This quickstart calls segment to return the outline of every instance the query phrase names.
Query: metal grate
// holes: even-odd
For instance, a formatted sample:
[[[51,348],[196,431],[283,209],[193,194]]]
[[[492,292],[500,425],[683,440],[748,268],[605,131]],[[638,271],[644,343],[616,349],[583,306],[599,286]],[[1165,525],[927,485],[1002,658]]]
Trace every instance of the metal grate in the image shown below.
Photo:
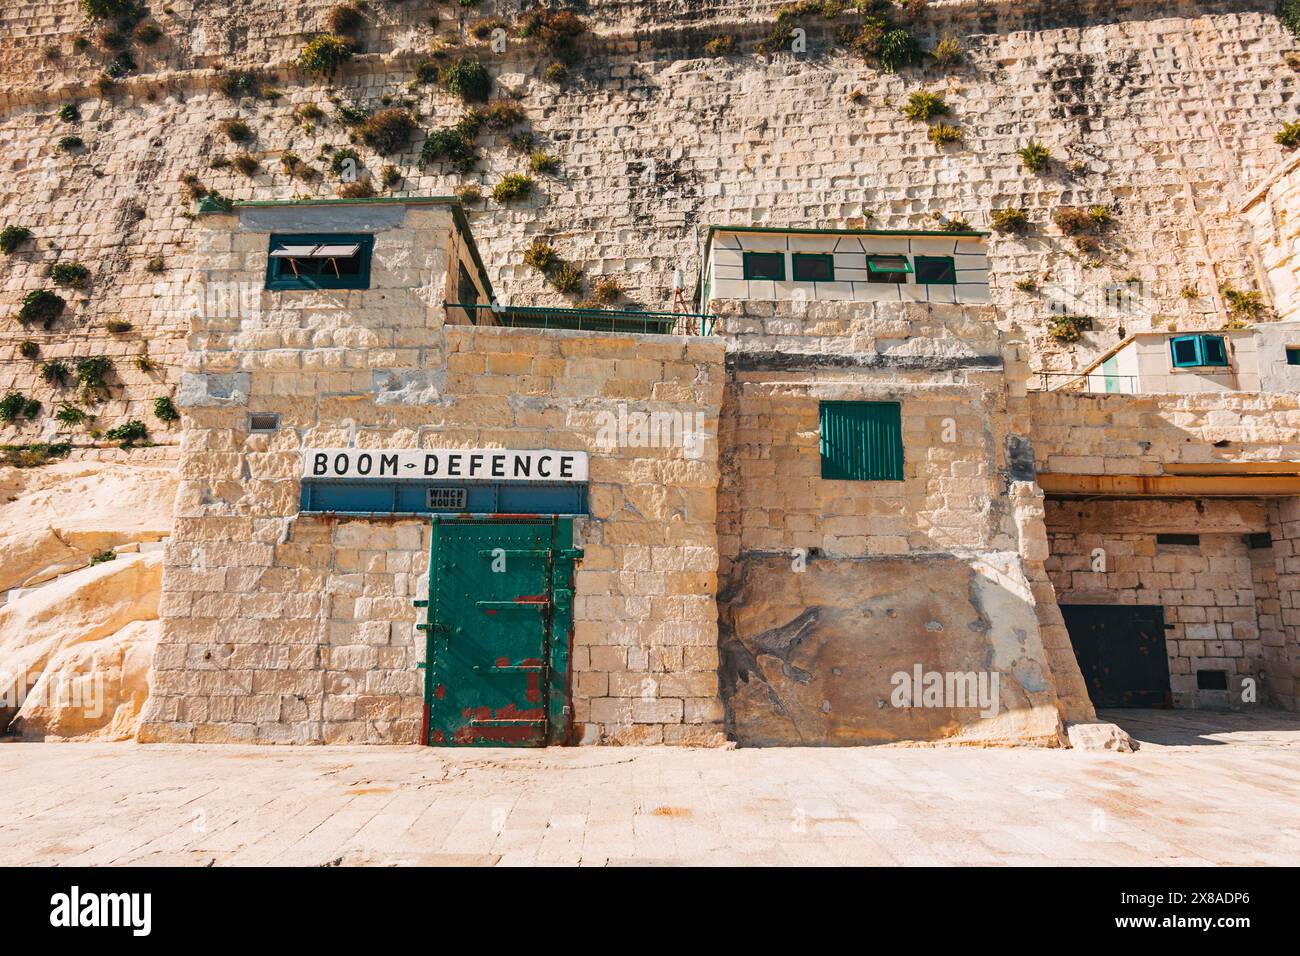
[[[467,502],[467,489],[454,487],[435,487],[427,489],[427,506],[432,510],[448,510],[465,511]]]
[[[279,415],[267,413],[252,413],[249,418],[249,430],[253,432],[268,432],[277,430],[279,426]]]

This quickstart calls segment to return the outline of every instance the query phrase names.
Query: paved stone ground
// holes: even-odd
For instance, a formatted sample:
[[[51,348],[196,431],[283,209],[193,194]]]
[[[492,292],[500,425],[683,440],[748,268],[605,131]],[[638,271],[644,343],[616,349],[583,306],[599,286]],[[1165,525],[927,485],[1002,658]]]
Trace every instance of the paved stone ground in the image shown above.
[[[1133,756],[1068,751],[889,748],[706,750],[639,748],[456,751],[422,748],[185,746],[113,744],[11,744],[0,747],[0,864],[521,864],[737,863],[742,864],[1298,864],[1300,855],[1300,716],[1285,714],[1110,713],[1146,744]]]

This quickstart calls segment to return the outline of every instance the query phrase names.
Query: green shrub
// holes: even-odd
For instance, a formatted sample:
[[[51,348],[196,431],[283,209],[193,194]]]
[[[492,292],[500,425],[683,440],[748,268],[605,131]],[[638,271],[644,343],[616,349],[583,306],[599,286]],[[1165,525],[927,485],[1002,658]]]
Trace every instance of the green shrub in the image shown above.
[[[131,15],[135,8],[135,0],[81,0],[81,7],[86,16],[93,19],[108,19],[127,16]]]
[[[1000,233],[1021,233],[1028,227],[1028,217],[1022,208],[1009,207],[993,211],[991,219],[993,228]]]
[[[260,96],[261,78],[257,73],[250,71],[243,71],[235,70],[222,73],[217,82],[217,89],[224,95],[233,100],[237,100],[246,96],[256,97]]]
[[[14,225],[7,225],[0,233],[0,250],[7,255],[12,254],[23,243],[32,237],[32,232],[26,227]]]
[[[468,134],[465,128],[460,125],[430,132],[422,148],[420,158],[421,165],[426,165],[436,162],[444,162],[456,171],[463,173],[470,171],[477,164],[479,157],[472,134]]]
[[[617,301],[623,294],[623,289],[620,282],[612,276],[607,276],[599,279],[594,285],[591,299],[593,303],[601,305],[610,305]]]
[[[1285,123],[1282,128],[1275,136],[1275,141],[1288,150],[1295,149],[1300,146],[1300,121]]]
[[[1221,291],[1230,316],[1237,320],[1258,320],[1261,316],[1265,307],[1262,293],[1255,291],[1246,292],[1229,287],[1225,287]]]
[[[363,167],[358,153],[349,147],[343,147],[334,151],[330,159],[329,168],[335,177],[341,177],[350,169],[353,173],[357,173]]]
[[[105,72],[108,77],[115,79],[119,79],[138,69],[138,65],[134,58],[129,51],[124,50],[116,55],[106,68]]]
[[[343,38],[330,34],[322,34],[309,41],[300,53],[297,62],[304,71],[324,77],[331,77],[337,69],[352,58],[353,48]]]
[[[544,151],[534,151],[530,156],[530,167],[533,173],[538,174],[554,175],[560,168],[560,160],[555,156]]]
[[[383,167],[380,176],[381,184],[386,188],[391,190],[398,186],[403,180],[403,175],[401,171],[398,167],[391,165],[387,165]]]
[[[80,121],[81,115],[78,108],[75,104],[69,103],[64,105],[57,111],[57,116],[61,121],[71,123]]]
[[[475,120],[490,129],[497,131],[504,131],[524,121],[526,115],[524,110],[517,103],[507,100],[496,100],[485,107],[474,111]]]
[[[40,322],[47,330],[63,312],[66,306],[66,300],[50,290],[40,289],[29,292],[22,301],[17,317],[19,322],[25,325],[34,322]]]
[[[1037,292],[1039,287],[1037,281],[1031,277],[1027,277],[1016,281],[1013,286],[1021,292],[1030,293]]]
[[[523,258],[526,264],[544,273],[548,272],[558,264],[559,259],[554,247],[544,238],[535,238],[526,249]]]
[[[520,24],[518,35],[534,42],[542,49],[562,63],[573,63],[579,58],[578,39],[588,31],[587,23],[571,11],[536,8],[525,15]]]
[[[107,549],[92,555],[89,565],[93,566],[116,559],[116,552],[111,549]]]
[[[1049,149],[1041,143],[1031,140],[1026,145],[1017,151],[1024,167],[1031,172],[1037,173],[1047,168],[1053,158]]]
[[[162,30],[155,23],[142,23],[135,29],[134,34],[136,40],[145,45],[152,45],[158,41],[162,35]]]
[[[235,118],[229,118],[222,121],[219,127],[222,133],[233,142],[242,143],[250,141],[253,137],[253,132],[248,123],[241,119]]]
[[[937,146],[941,147],[948,144],[961,143],[965,137],[962,128],[942,121],[929,127],[927,135],[930,141]]]
[[[167,396],[162,396],[155,399],[153,404],[154,414],[160,420],[166,422],[172,422],[178,420],[180,416],[171,398]]]
[[[3,463],[18,468],[37,467],[47,464],[54,459],[67,457],[71,450],[71,443],[62,442],[60,443],[33,443],[22,445],[0,445],[0,452],[3,452]]]
[[[960,64],[964,58],[960,43],[953,37],[948,36],[941,39],[931,51],[931,55],[940,67],[948,68]]]
[[[31,360],[35,358],[39,352],[39,345],[31,340],[23,340],[18,343],[17,350],[18,354],[22,357]]]
[[[102,391],[107,389],[106,377],[113,368],[112,360],[106,356],[100,355],[83,358],[77,361],[75,367],[77,381],[85,389],[95,391]]]
[[[251,177],[257,172],[260,167],[259,161],[254,157],[246,152],[235,156],[231,162],[235,169],[245,176]]]
[[[47,384],[57,387],[61,387],[66,383],[66,379],[69,372],[68,366],[61,360],[51,360],[43,363],[40,367],[40,375]]]
[[[705,50],[710,56],[719,57],[730,55],[735,50],[735,41],[733,36],[727,35],[711,38],[705,45]]]
[[[146,271],[156,274],[164,271],[166,266],[164,258],[161,255],[150,257],[145,266]]]
[[[358,179],[358,180],[341,185],[337,191],[338,197],[346,199],[363,199],[374,198],[377,194],[369,179]]]
[[[544,78],[548,81],[554,83],[562,83],[568,78],[568,70],[565,64],[557,61],[548,65],[543,74]]]
[[[886,33],[881,39],[879,52],[875,56],[883,72],[894,73],[907,66],[914,65],[922,61],[924,53],[915,36],[905,29],[895,29]]]
[[[1300,38],[1300,0],[1278,0],[1276,11],[1277,15],[1283,23],[1296,37]]]
[[[477,59],[462,57],[446,69],[442,75],[442,79],[448,90],[466,102],[479,102],[487,100],[491,91],[492,79],[487,70]]]
[[[84,148],[85,144],[82,137],[75,135],[68,135],[60,138],[57,143],[57,148],[63,152],[70,152]]]
[[[79,262],[74,261],[57,262],[50,266],[48,274],[57,284],[77,289],[83,289],[88,283],[90,274],[89,269]]]
[[[107,331],[114,334],[119,334],[129,332],[133,327],[131,322],[119,319],[112,319],[105,321],[104,326]]]
[[[1048,335],[1054,341],[1060,344],[1074,344],[1081,340],[1083,332],[1091,330],[1092,326],[1092,318],[1078,315],[1053,315],[1047,320]]]
[[[330,32],[336,34],[355,34],[364,26],[365,22],[363,15],[357,7],[350,4],[338,4],[329,10],[326,17],[326,22]]]
[[[481,187],[477,184],[471,183],[460,186],[456,189],[455,193],[459,201],[464,204],[472,203],[481,201],[483,197]]]
[[[90,416],[83,410],[75,405],[63,402],[55,414],[56,420],[65,425],[72,427],[80,425],[87,421]]]
[[[143,422],[132,419],[114,428],[108,430],[105,435],[109,440],[121,441],[123,447],[131,447],[137,442],[147,438],[147,429]]]
[[[357,104],[345,103],[337,103],[335,108],[337,117],[340,124],[346,127],[353,127],[361,125],[370,117],[370,109]]]
[[[17,391],[10,391],[0,401],[0,421],[11,424],[21,417],[33,418],[39,413],[40,403],[34,400],[29,399]]]
[[[973,231],[973,228],[969,221],[960,217],[946,218],[940,217],[940,231],[952,233],[964,233]]]
[[[531,193],[535,184],[531,177],[519,174],[507,174],[493,187],[492,196],[495,201],[503,203],[527,198]]]
[[[926,121],[939,116],[949,115],[949,108],[940,95],[929,91],[918,91],[912,93],[905,104],[901,107],[902,111],[909,119]]]
[[[360,125],[358,132],[363,143],[381,155],[388,155],[399,152],[408,145],[417,128],[415,119],[407,109],[391,108],[382,110],[370,117]]]
[[[324,120],[326,116],[325,112],[321,107],[314,103],[305,103],[300,105],[295,109],[295,114],[299,120],[304,123],[318,123]]]
[[[574,265],[570,263],[561,263],[556,267],[551,275],[551,281],[558,291],[565,294],[575,293],[581,290],[583,283],[583,277],[581,271]]]

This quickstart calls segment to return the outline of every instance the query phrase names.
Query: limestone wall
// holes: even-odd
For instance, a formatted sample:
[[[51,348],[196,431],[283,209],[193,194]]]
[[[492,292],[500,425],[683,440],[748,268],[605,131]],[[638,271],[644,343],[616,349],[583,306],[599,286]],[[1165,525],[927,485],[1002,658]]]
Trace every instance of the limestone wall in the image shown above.
[[[1024,206],[1033,226],[1025,237],[995,237],[991,243],[992,295],[1001,316],[1026,328],[1033,365],[1072,369],[1115,340],[1116,317],[1103,320],[1074,350],[1058,348],[1041,334],[1052,295],[1018,292],[1013,283],[1026,278],[1082,296],[1134,275],[1155,292],[1152,313],[1187,327],[1218,327],[1224,319],[1218,286],[1250,286],[1256,275],[1238,202],[1282,157],[1272,135],[1292,114],[1299,79],[1283,58],[1296,44],[1272,13],[1273,0],[1199,0],[1176,7],[1151,0],[1010,3],[936,2],[913,26],[927,44],[951,33],[966,49],[966,63],[947,74],[933,65],[886,75],[832,45],[833,23],[810,22],[808,54],[756,55],[752,44],[771,29],[740,2],[595,0],[587,6],[595,31],[564,84],[542,78],[549,59],[520,42],[498,55],[467,35],[468,24],[497,10],[439,4],[441,42],[484,56],[502,89],[518,89],[530,130],[562,163],[526,203],[474,205],[470,215],[495,284],[519,303],[560,299],[520,258],[530,238],[545,234],[590,276],[614,275],[637,303],[663,307],[674,267],[694,275],[704,222],[859,226],[932,228],[936,213],[986,227],[993,208]],[[39,420],[0,431],[0,441],[45,435],[61,394],[32,378],[32,363],[12,350],[27,337],[48,356],[108,354],[116,358],[121,382],[96,410],[103,428],[136,416],[169,435],[149,414],[148,403],[175,386],[185,326],[154,306],[163,289],[203,266],[185,174],[235,199],[334,195],[340,183],[327,171],[313,183],[291,178],[279,162],[285,149],[322,171],[321,149],[348,144],[329,97],[374,108],[384,97],[411,99],[425,129],[451,126],[464,112],[453,96],[431,85],[408,89],[414,68],[429,55],[428,3],[374,3],[358,57],[327,86],[288,66],[309,34],[319,29],[331,0],[174,2],[156,10],[161,41],[129,48],[139,67],[102,96],[93,85],[112,58],[73,0],[16,0],[0,9],[0,148],[10,160],[0,191],[0,223],[31,227],[36,238],[0,261],[0,314],[12,315],[25,293],[50,285],[45,273],[54,260],[75,258],[91,268],[91,283],[50,331],[0,327],[0,391],[16,387],[45,403]],[[489,186],[526,165],[500,132],[481,136],[483,162],[466,177],[439,165],[417,167],[421,137],[389,158],[358,149],[371,176],[390,163],[401,173],[399,194],[440,194],[471,180]],[[936,149],[897,109],[909,93],[924,88],[943,92],[966,144]],[[1059,206],[1110,205],[1117,219],[1098,261],[1077,251],[1050,222]],[[231,100],[215,89],[223,69],[261,69],[280,98]],[[1014,152],[1031,138],[1046,143],[1060,161],[1044,176],[1023,171]],[[217,129],[236,116],[253,126],[254,141],[237,147]],[[210,162],[246,151],[261,164],[251,177]],[[709,57],[703,45],[718,34],[737,38],[736,54]],[[129,361],[147,341],[158,371],[138,376]],[[329,118],[306,128],[292,113],[306,103],[323,107]],[[70,125],[54,115],[64,103],[76,103],[82,120]],[[56,143],[71,132],[84,138],[85,148],[63,153]],[[128,334],[104,331],[115,318],[133,323]],[[1130,332],[1146,319],[1122,317]]]
[[[1185,395],[1102,395],[1033,391],[1027,397],[1036,460],[1039,472],[1100,475],[1161,475],[1164,463],[1260,462],[1300,460],[1300,396],[1294,394],[1204,393]]]
[[[1278,166],[1245,202],[1244,216],[1251,224],[1258,250],[1257,257],[1259,268],[1266,278],[1267,291],[1271,294],[1273,306],[1284,319],[1300,319],[1300,212],[1300,155],[1293,155]]]
[[[1272,704],[1291,694],[1288,662],[1273,657],[1275,651],[1286,653],[1272,626],[1266,641],[1261,622],[1267,622],[1276,596],[1276,578],[1263,567],[1272,564],[1271,548],[1251,549],[1245,536],[1268,530],[1268,504],[1264,501],[1049,501],[1046,518],[1052,553],[1046,565],[1060,604],[1134,604],[1163,606],[1171,684],[1175,706],[1198,707],[1196,670],[1227,670],[1230,692],[1220,704],[1241,706],[1240,679],[1253,678],[1262,692],[1258,699]],[[1198,545],[1157,543],[1157,533],[1199,534]],[[1274,688],[1274,677],[1283,682]]]

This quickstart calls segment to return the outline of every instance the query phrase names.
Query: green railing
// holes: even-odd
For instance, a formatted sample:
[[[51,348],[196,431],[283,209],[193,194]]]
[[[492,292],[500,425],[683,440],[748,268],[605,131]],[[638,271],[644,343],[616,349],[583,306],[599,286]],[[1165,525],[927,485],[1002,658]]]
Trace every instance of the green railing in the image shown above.
[[[716,316],[706,314],[654,312],[608,309],[529,307],[454,303],[444,304],[450,314],[459,309],[471,324],[529,328],[651,334],[709,336],[713,334]]]

